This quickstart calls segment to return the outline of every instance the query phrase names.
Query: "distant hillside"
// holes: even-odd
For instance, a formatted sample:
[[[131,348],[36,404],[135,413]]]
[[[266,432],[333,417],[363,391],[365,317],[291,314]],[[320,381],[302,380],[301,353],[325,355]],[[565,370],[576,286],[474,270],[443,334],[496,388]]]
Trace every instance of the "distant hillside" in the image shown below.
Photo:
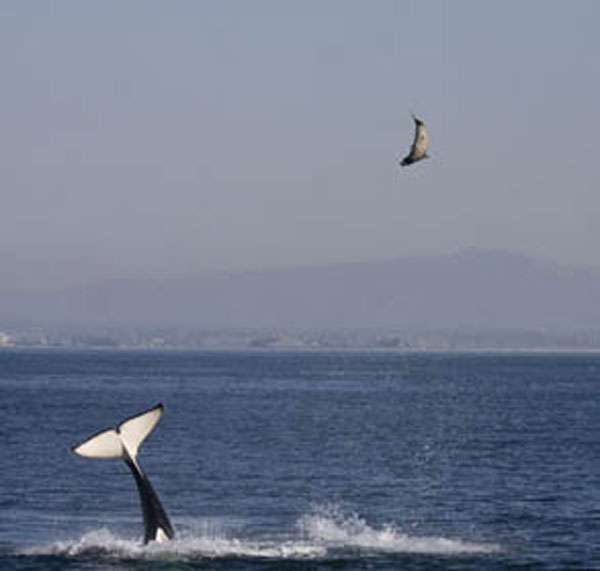
[[[333,328],[374,327],[408,330],[530,330],[534,329],[565,330],[600,328],[600,271],[595,268],[560,265],[522,255],[502,251],[468,250],[453,255],[406,258],[396,260],[286,268],[149,281],[122,280],[57,291],[27,292],[0,292],[0,325],[47,324],[149,326],[180,326],[204,328],[237,327]]]

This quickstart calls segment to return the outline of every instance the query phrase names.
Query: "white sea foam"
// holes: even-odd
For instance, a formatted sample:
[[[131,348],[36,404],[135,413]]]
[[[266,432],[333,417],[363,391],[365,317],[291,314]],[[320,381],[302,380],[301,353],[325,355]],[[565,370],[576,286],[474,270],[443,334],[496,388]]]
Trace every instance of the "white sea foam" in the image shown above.
[[[233,536],[220,526],[213,526],[205,521],[196,523],[191,530],[180,531],[174,540],[163,543],[151,543],[145,547],[138,539],[126,539],[116,536],[107,529],[90,531],[75,539],[31,547],[21,551],[21,555],[53,555],[71,557],[95,556],[120,559],[137,559],[190,561],[208,558],[247,558],[292,559],[343,558],[349,555],[356,556],[357,552],[369,556],[398,553],[440,554],[449,555],[493,553],[499,551],[499,546],[492,544],[477,543],[442,537],[422,537],[406,534],[393,525],[372,526],[356,514],[348,514],[335,507],[320,507],[300,518],[297,533],[280,538],[243,538],[243,531],[237,532]]]
[[[76,539],[35,546],[22,550],[20,555],[58,555],[72,557],[98,556],[113,559],[133,559],[189,561],[201,559],[236,558],[306,559],[326,556],[326,550],[319,546],[309,544],[303,541],[287,540],[280,541],[243,539],[212,534],[201,536],[191,535],[185,532],[178,535],[174,540],[163,543],[151,543],[145,546],[138,540],[120,538],[105,529],[88,532]]]
[[[305,536],[314,542],[331,548],[351,548],[365,550],[371,552],[441,554],[490,553],[499,551],[499,545],[478,543],[442,537],[423,537],[411,535],[405,533],[392,524],[388,524],[378,527],[371,526],[362,518],[355,514],[347,514],[335,506],[318,507],[312,512],[302,517],[299,523],[300,528]]]

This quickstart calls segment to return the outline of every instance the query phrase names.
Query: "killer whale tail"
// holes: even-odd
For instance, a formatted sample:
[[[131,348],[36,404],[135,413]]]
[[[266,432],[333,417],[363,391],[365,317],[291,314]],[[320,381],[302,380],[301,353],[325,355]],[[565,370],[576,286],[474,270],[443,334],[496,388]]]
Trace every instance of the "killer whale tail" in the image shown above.
[[[144,544],[154,541],[161,542],[174,537],[174,532],[168,517],[153,487],[137,461],[137,453],[140,445],[150,433],[160,418],[164,409],[163,404],[159,404],[154,407],[136,415],[127,418],[113,428],[107,428],[96,433],[80,444],[71,448],[72,452],[83,457],[92,458],[103,458],[122,459],[132,472],[139,493],[145,527]]]

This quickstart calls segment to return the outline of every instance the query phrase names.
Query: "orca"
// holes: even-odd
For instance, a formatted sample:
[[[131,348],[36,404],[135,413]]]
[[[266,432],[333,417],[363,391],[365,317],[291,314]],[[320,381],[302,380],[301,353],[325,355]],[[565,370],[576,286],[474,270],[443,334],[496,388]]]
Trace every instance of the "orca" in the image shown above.
[[[131,471],[135,480],[139,494],[142,508],[145,531],[144,538],[144,544],[154,541],[160,542],[172,539],[175,535],[168,517],[154,489],[137,460],[137,453],[140,445],[152,430],[159,420],[164,408],[162,403],[152,408],[138,414],[128,417],[116,426],[99,431],[80,444],[71,448],[72,452],[80,456],[90,458],[118,458],[123,460]]]

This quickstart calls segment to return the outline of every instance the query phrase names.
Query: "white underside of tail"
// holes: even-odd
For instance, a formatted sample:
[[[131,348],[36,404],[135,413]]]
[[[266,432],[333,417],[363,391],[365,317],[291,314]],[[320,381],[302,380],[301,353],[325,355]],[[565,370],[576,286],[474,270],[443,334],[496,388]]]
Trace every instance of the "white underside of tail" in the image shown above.
[[[95,435],[78,446],[73,448],[73,452],[83,457],[98,458],[122,458],[124,454],[123,445],[120,436],[113,427]]]
[[[139,446],[152,430],[162,415],[163,405],[158,405],[152,409],[125,420],[116,427],[104,430],[94,435],[79,445],[72,448],[73,452],[81,456],[91,458],[129,458],[135,461]]]

